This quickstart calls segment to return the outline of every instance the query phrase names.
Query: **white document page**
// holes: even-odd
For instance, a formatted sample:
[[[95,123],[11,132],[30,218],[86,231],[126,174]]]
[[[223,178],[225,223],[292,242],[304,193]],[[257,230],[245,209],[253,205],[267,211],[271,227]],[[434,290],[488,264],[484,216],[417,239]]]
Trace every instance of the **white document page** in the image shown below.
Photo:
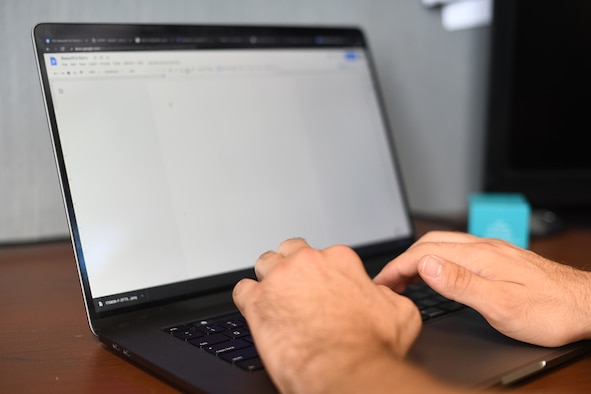
[[[358,246],[409,234],[410,230],[367,62],[361,50],[293,50],[116,52],[46,56],[69,185],[93,297],[99,297],[251,267],[258,255],[290,237],[303,237],[317,248],[337,243]]]

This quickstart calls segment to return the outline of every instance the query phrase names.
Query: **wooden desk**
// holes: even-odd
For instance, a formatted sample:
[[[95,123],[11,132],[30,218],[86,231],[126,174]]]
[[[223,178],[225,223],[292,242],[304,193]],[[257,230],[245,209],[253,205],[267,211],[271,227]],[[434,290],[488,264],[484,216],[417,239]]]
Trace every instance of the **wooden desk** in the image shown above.
[[[82,392],[171,393],[177,391],[157,378],[119,358],[101,345],[93,336],[88,327],[71,246],[69,241],[21,246],[0,247],[0,393],[44,392]],[[508,391],[518,393],[542,392],[547,393],[591,393],[591,356],[590,354]],[[591,230],[572,230],[554,237],[532,241],[531,248],[546,256],[583,267],[591,268]],[[425,222],[417,222],[418,233],[439,227]]]

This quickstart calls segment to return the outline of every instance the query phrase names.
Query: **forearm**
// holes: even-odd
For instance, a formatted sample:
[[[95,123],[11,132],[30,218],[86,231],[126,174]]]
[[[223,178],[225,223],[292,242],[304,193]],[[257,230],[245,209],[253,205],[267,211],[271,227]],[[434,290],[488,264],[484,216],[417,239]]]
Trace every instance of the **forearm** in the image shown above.
[[[578,332],[575,332],[575,339],[580,340],[584,339],[591,340],[591,272],[587,271],[581,271],[576,274],[578,284],[574,289],[575,292],[573,302],[576,309],[573,316],[576,323],[578,323]]]
[[[357,361],[346,364],[334,359],[334,363],[321,366],[311,364],[309,369],[305,369],[296,381],[292,381],[287,385],[279,387],[282,392],[295,394],[302,393],[308,394],[321,393],[355,394],[360,393],[386,393],[390,394],[421,393],[464,394],[476,392],[469,388],[455,386],[439,381],[408,362],[395,356],[386,355],[380,356],[374,354]]]
[[[350,379],[344,379],[343,384],[334,391],[336,393],[398,393],[396,394],[417,393],[460,394],[474,392],[469,389],[451,385],[438,380],[406,361],[399,359],[393,359],[384,361],[378,360],[372,365],[367,368],[360,368],[357,374],[352,374]]]

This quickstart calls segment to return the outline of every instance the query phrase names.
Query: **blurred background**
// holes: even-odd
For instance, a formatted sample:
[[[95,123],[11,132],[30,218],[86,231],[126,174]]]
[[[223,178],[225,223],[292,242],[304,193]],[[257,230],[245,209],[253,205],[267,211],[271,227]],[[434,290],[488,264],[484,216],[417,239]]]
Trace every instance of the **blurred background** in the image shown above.
[[[486,25],[450,30],[443,27],[441,6],[430,6],[426,0],[147,0],[3,0],[0,4],[0,36],[3,54],[0,68],[0,243],[23,242],[67,237],[67,227],[31,41],[31,29],[38,22],[159,22],[221,24],[289,24],[356,25],[364,30],[372,50],[412,211],[417,215],[443,217],[466,214],[468,193],[481,190],[485,132],[485,110],[490,27]]]

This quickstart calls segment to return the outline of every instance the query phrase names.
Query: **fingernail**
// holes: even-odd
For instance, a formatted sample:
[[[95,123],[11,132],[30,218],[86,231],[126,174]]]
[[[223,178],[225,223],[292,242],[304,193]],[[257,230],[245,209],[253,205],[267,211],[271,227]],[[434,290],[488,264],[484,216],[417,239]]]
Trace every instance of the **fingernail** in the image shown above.
[[[422,266],[422,270],[421,270],[423,274],[429,277],[436,278],[440,276],[442,268],[442,260],[435,256],[428,256],[424,258]]]

